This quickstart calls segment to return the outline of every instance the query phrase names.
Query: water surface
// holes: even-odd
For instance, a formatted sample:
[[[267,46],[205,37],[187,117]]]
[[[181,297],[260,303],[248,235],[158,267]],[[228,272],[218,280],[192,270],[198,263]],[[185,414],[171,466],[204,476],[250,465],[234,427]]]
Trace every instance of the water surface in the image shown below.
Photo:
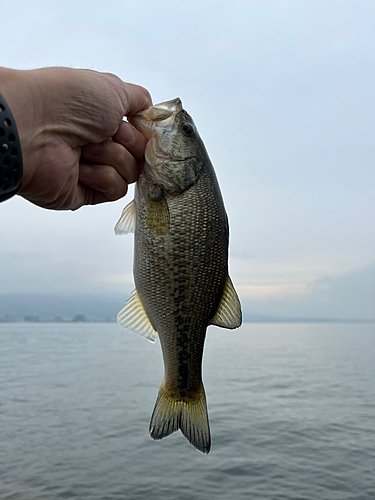
[[[206,456],[196,451],[179,432],[156,443],[148,436],[148,425],[163,373],[160,344],[152,345],[144,339],[113,324],[0,324],[0,498],[10,500],[78,499],[107,500],[124,499],[183,500],[240,499],[333,500],[374,500],[375,494],[375,324],[246,324],[236,332],[211,327],[208,332],[203,369],[212,434],[212,451]]]

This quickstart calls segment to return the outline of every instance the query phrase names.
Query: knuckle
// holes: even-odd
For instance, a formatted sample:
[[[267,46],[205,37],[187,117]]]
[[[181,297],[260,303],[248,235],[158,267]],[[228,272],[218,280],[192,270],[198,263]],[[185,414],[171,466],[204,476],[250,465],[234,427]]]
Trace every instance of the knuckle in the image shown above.
[[[117,177],[116,173],[113,168],[107,168],[103,173],[100,178],[100,185],[99,189],[104,192],[109,193],[115,190],[116,188],[117,181]]]
[[[113,159],[114,163],[120,167],[121,167],[126,164],[129,160],[129,156],[130,154],[125,148],[118,144],[114,143],[112,144],[116,144],[116,146],[113,153]]]
[[[139,174],[138,170],[139,170],[137,161],[131,153],[123,147],[119,145],[116,149],[113,154],[113,166],[117,168],[119,173],[126,181],[130,183],[135,182],[138,178]]]
[[[145,88],[140,86],[139,88],[140,90],[143,94],[146,99],[146,101],[150,103],[151,106],[152,100],[152,99],[149,91]]]
[[[128,185],[126,181],[120,177],[116,170],[112,168],[108,168],[103,176],[101,180],[100,187],[97,188],[102,192],[111,200],[116,200],[120,198],[126,194]]]
[[[139,169],[138,165],[134,159],[133,161],[128,163],[126,166],[126,171],[124,172],[124,176],[127,182],[132,183],[137,181],[139,176]]]

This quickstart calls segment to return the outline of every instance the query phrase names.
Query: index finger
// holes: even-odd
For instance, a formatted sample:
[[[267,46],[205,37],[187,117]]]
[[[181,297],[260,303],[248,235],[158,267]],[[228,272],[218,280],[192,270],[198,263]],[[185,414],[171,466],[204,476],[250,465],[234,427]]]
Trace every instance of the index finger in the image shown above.
[[[122,121],[120,124],[118,129],[112,138],[116,142],[120,144],[126,148],[134,157],[138,162],[144,161],[144,156],[145,148],[147,141],[145,137],[128,122]]]

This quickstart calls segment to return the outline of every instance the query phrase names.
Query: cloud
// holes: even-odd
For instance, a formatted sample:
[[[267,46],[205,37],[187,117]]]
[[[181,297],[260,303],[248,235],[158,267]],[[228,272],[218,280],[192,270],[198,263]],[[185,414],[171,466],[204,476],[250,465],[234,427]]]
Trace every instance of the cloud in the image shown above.
[[[313,284],[311,292],[308,297],[313,305],[321,310],[326,315],[330,314],[335,316],[348,317],[375,318],[375,263],[360,269],[354,270],[336,278],[326,277],[318,280]]]
[[[374,7],[371,2],[234,1],[212,10],[211,2],[172,3],[164,1],[113,1],[109,10],[94,2],[68,0],[62,4],[43,0],[19,0],[17,10],[9,9],[0,44],[3,65],[19,68],[64,65],[114,72],[124,79],[147,86],[156,102],[179,96],[195,120],[217,172],[230,221],[232,259],[230,263],[231,275],[248,310],[283,316],[373,316],[375,276],[370,264],[375,253],[373,186],[375,181],[373,135],[375,111],[373,95],[375,38],[373,29]],[[17,197],[0,205],[0,293],[35,291],[47,293],[122,292],[131,287],[132,237],[115,240],[112,229],[124,205],[132,198],[117,203],[85,208],[71,214],[44,211]]]
[[[266,302],[262,294],[264,287],[259,286],[259,295],[256,294],[256,287],[252,287],[252,293],[248,296],[240,293],[245,312],[254,315],[285,317],[331,318],[350,319],[375,319],[375,263],[368,266],[348,272],[338,277],[329,276],[316,280],[304,290],[300,289],[303,293],[287,297],[280,287],[282,298],[278,299],[277,295],[269,294]]]
[[[86,259],[80,256],[75,259],[71,256],[64,258],[60,255],[46,252],[30,252],[18,251],[16,252],[0,252],[0,270],[2,278],[0,282],[0,294],[21,293],[49,293],[53,294],[60,293],[72,294],[81,293],[129,293],[134,287],[132,272],[125,273],[115,272],[116,263],[107,258],[102,260],[96,258],[96,256],[90,259],[88,255]],[[128,263],[124,262],[123,268],[130,268],[130,258]]]
[[[248,300],[269,301],[271,300],[299,298],[301,295],[305,295],[307,290],[307,286],[303,284],[289,284],[285,285],[240,285],[236,286],[237,291],[241,297]]]

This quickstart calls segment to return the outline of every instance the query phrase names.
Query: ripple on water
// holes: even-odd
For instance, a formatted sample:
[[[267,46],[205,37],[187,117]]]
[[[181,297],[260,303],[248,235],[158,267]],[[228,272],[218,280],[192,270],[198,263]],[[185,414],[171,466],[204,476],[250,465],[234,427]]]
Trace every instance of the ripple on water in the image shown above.
[[[274,500],[369,500],[375,497],[375,439],[373,428],[375,402],[375,336],[373,327],[328,325],[245,325],[235,336],[216,330],[208,335],[204,364],[204,374],[212,434],[212,451],[207,457],[194,450],[179,432],[159,442],[152,441],[148,434],[149,420],[163,373],[160,351],[140,338],[110,324],[71,325],[0,325],[0,413],[1,425],[0,444],[1,498],[16,500],[47,500],[63,498],[99,500],[130,499],[177,500],[243,500],[248,498]]]

